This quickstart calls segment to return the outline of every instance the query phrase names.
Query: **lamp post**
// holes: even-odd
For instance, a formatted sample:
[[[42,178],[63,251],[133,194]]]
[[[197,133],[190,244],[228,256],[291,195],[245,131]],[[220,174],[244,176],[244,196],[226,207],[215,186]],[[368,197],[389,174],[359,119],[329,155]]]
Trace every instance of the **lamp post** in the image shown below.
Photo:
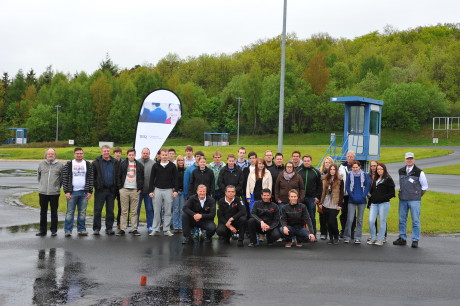
[[[284,91],[285,69],[285,60],[286,38],[286,18],[287,4],[287,0],[284,0],[283,22],[282,45],[281,63],[280,84],[280,94],[279,113],[279,117],[278,140],[278,152],[282,153],[283,144],[284,116]]]
[[[238,116],[237,133],[237,145],[239,145],[239,138],[240,122],[240,103],[244,100],[240,97],[239,96],[236,100],[238,101]]]
[[[56,130],[56,140],[54,141],[58,142],[58,137],[59,121],[59,109],[62,107],[59,105],[55,105],[54,109],[55,108],[57,112]]]

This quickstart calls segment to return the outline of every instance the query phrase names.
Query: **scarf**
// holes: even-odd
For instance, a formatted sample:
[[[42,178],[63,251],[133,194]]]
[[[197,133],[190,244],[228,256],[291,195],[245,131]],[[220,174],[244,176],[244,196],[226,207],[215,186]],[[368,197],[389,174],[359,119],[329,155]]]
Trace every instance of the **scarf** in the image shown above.
[[[295,172],[289,173],[288,174],[285,170],[283,173],[284,178],[288,181],[290,181],[292,179],[295,174]]]
[[[364,187],[365,179],[364,172],[360,169],[357,173],[353,172],[354,171],[349,172],[350,186],[350,190],[354,190],[354,177],[356,177],[360,176],[361,186],[362,190]]]

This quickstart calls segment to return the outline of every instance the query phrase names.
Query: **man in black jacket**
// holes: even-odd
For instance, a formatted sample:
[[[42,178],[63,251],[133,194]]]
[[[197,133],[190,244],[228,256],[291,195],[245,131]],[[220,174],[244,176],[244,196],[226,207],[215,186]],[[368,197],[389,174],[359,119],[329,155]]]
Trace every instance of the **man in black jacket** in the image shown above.
[[[322,192],[322,185],[321,176],[318,170],[312,166],[312,156],[307,154],[302,157],[302,165],[296,170],[301,176],[304,183],[304,187],[305,197],[303,202],[306,206],[310,215],[313,228],[314,232],[312,232],[316,237],[316,218],[315,216],[316,206],[321,198]]]
[[[88,202],[92,195],[93,189],[93,170],[90,162],[85,160],[84,159],[84,152],[82,148],[76,147],[74,150],[74,160],[66,162],[62,172],[63,187],[67,202],[67,209],[64,228],[65,234],[66,237],[70,237],[73,229],[75,208],[78,208],[77,229],[78,235],[83,236],[87,236],[88,234],[86,230],[86,210]]]
[[[255,202],[251,213],[251,217],[248,222],[250,243],[249,242],[248,246],[252,247],[256,245],[256,233],[266,234],[267,238],[267,244],[272,245],[274,241],[278,240],[280,237],[280,233],[278,228],[280,220],[279,208],[275,203],[271,202],[271,191],[268,189],[262,189],[262,200]]]
[[[285,247],[291,247],[292,243],[292,239],[295,235],[296,239],[296,246],[300,247],[302,246],[302,242],[315,241],[315,237],[313,233],[313,229],[310,217],[306,207],[303,203],[298,203],[299,195],[298,190],[291,190],[289,193],[289,205],[282,206],[281,213],[281,223],[283,234],[286,238],[286,242]],[[305,227],[307,224],[308,230]]]
[[[101,148],[101,155],[94,160],[92,164],[93,169],[95,193],[94,206],[93,231],[94,235],[99,235],[101,228],[101,217],[104,204],[106,204],[106,219],[105,217],[106,233],[109,235],[114,235],[113,227],[114,219],[114,200],[117,189],[116,179],[118,175],[119,167],[119,162],[110,155],[110,147],[104,144]]]
[[[197,194],[190,197],[185,204],[183,210],[184,213],[182,217],[183,231],[183,235],[184,237],[182,243],[187,245],[191,240],[191,229],[195,227],[201,228],[202,230],[206,230],[206,236],[205,241],[209,243],[216,230],[216,226],[214,222],[214,218],[216,213],[216,207],[215,200],[211,197],[207,195],[207,188],[204,184],[197,187]]]
[[[138,223],[138,215],[137,211],[139,203],[139,197],[144,185],[144,167],[140,162],[135,159],[136,152],[134,148],[132,148],[127,151],[127,158],[120,163],[119,175],[117,181],[117,185],[119,189],[122,211],[121,216],[120,229],[116,235],[119,236],[124,235],[127,229],[128,209],[131,208],[131,214],[132,234],[135,236],[141,236],[137,229]]]
[[[237,158],[233,154],[229,154],[227,158],[227,165],[223,167],[223,168],[219,173],[218,182],[219,188],[223,194],[225,193],[226,187],[230,185],[234,186],[236,190],[236,196],[242,198],[243,194],[243,180],[244,182],[243,174],[239,167],[235,163]]]
[[[218,220],[217,234],[227,242],[229,242],[232,234],[234,235],[239,234],[237,246],[243,247],[243,242],[245,230],[246,220],[246,210],[244,205],[240,198],[236,197],[236,190],[235,186],[228,185],[225,190],[225,197],[221,198],[218,202],[219,207],[217,212]]]
[[[149,236],[156,236],[160,235],[161,216],[161,212],[164,208],[164,215],[163,234],[166,236],[174,236],[170,229],[172,216],[172,208],[173,198],[178,197],[178,173],[177,168],[168,158],[168,152],[164,149],[160,149],[160,162],[156,163],[152,166],[149,189],[150,197],[154,199],[153,203],[154,209],[153,229]]]

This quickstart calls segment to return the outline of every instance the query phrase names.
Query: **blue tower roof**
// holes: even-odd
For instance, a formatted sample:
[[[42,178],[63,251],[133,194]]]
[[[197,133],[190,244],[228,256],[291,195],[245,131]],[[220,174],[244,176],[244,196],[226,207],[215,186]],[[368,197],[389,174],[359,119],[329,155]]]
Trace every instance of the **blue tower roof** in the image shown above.
[[[343,103],[353,102],[357,103],[361,103],[374,104],[382,106],[384,103],[383,101],[379,100],[372,99],[364,97],[357,96],[354,96],[350,97],[332,97],[330,98],[330,102]]]

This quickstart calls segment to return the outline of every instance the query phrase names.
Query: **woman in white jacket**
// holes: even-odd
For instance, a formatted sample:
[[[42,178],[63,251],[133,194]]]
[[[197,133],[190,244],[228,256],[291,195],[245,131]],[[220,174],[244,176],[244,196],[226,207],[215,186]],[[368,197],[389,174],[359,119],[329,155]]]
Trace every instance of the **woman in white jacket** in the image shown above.
[[[246,199],[249,204],[249,211],[251,211],[253,203],[257,200],[261,200],[261,194],[262,190],[266,188],[272,190],[272,182],[273,184],[272,177],[270,171],[266,168],[266,164],[263,158],[257,158],[256,165],[255,169],[251,171],[249,175],[247,180],[246,193]]]

